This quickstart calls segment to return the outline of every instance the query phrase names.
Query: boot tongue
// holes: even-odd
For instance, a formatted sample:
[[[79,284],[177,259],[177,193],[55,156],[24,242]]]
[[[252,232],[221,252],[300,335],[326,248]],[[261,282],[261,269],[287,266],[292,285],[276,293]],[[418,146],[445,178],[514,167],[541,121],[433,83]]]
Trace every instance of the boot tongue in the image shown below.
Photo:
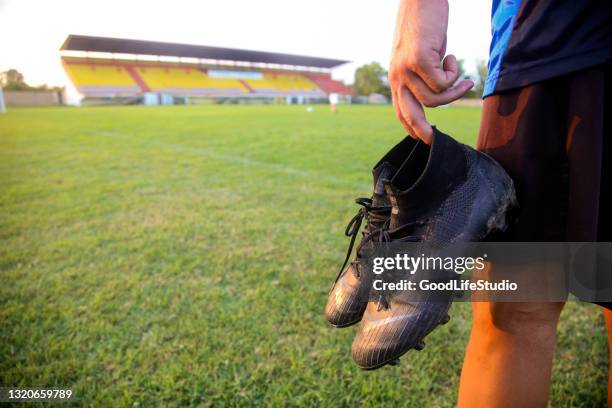
[[[417,141],[409,136],[403,137],[403,139],[387,152],[373,168],[374,191],[372,198],[374,206],[388,206],[389,202],[384,187],[384,181],[391,179],[397,170],[411,153],[417,143]]]
[[[374,191],[372,197],[372,203],[374,207],[389,206],[389,201],[385,190],[384,181],[389,180],[393,177],[395,171],[394,167],[388,162],[383,162],[378,165],[373,171]]]

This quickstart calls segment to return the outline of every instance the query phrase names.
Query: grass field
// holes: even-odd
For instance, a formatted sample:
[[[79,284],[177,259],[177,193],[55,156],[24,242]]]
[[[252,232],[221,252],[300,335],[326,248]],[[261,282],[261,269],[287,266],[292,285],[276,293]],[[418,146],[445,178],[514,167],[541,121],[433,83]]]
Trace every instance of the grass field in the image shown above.
[[[449,407],[454,405],[463,355],[470,328],[470,304],[455,304],[450,323],[430,335],[425,351],[409,353],[398,367],[363,373],[351,362],[350,345],[356,329],[334,330],[327,326],[322,313],[328,290],[348,244],[343,234],[344,226],[357,209],[352,199],[369,194],[371,165],[403,135],[389,107],[342,107],[336,116],[319,106],[309,115],[303,107],[269,106],[187,106],[179,107],[144,107],[15,109],[0,118],[0,386],[73,386],[83,406],[251,406],[264,405],[368,406]],[[602,314],[592,305],[572,303],[567,306],[561,319],[550,406],[594,407],[606,405],[607,346]],[[429,113],[434,123],[464,142],[474,143],[481,110],[474,108],[448,108]]]

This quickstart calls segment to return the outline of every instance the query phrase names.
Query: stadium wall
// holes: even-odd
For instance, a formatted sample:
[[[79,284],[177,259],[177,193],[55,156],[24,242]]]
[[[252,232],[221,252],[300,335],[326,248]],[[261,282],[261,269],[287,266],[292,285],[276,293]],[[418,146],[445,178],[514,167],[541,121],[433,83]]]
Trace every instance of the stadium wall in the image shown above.
[[[54,106],[63,105],[64,103],[63,93],[60,91],[8,91],[4,90],[5,102],[7,106]]]

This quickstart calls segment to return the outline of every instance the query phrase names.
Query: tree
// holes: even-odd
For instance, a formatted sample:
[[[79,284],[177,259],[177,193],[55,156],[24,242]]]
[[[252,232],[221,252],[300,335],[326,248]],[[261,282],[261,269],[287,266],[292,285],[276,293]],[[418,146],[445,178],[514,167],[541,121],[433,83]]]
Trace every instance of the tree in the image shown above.
[[[11,83],[25,84],[24,76],[17,70],[15,69],[10,69],[1,73],[0,74],[0,85],[1,83],[3,87]]]
[[[362,95],[367,96],[374,93],[379,94],[383,94],[389,98],[391,93],[386,80],[387,72],[378,62],[372,62],[358,68],[355,73],[355,80],[353,85],[353,89],[357,95]]]
[[[10,69],[0,73],[0,86],[4,89],[10,91],[20,91],[24,90],[35,91],[57,91],[55,92],[63,91],[62,87],[53,86],[49,86],[45,84],[38,86],[31,86],[26,83],[23,75],[18,70],[14,69]]]
[[[485,82],[488,74],[488,70],[487,63],[480,59],[477,63],[477,69],[478,81],[475,86],[475,90],[478,96],[481,98],[484,92]]]
[[[14,69],[10,69],[1,73],[0,74],[0,84],[4,89],[9,90],[26,90],[31,88],[25,83],[24,77],[18,70]]]

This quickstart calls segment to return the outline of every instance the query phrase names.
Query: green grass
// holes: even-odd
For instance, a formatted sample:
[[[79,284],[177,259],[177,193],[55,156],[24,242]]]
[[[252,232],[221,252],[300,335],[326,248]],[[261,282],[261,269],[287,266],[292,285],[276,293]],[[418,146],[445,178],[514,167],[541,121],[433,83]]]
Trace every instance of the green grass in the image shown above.
[[[348,244],[341,231],[356,210],[352,198],[369,195],[371,165],[403,135],[390,107],[342,107],[336,116],[321,106],[308,115],[303,107],[265,106],[63,108],[59,109],[12,109],[0,122],[0,386],[71,386],[85,406],[276,405],[453,407],[464,351],[469,333],[471,313],[469,304],[455,304],[451,322],[432,334],[423,353],[410,352],[399,367],[363,373],[351,362],[350,345],[356,329],[334,330],[327,326],[322,313],[328,290]],[[604,406],[606,401],[607,347],[602,315],[593,305],[572,303],[567,306],[560,325],[551,399],[551,406]],[[481,110],[473,108],[449,108],[430,111],[430,119],[462,141],[474,144]]]

